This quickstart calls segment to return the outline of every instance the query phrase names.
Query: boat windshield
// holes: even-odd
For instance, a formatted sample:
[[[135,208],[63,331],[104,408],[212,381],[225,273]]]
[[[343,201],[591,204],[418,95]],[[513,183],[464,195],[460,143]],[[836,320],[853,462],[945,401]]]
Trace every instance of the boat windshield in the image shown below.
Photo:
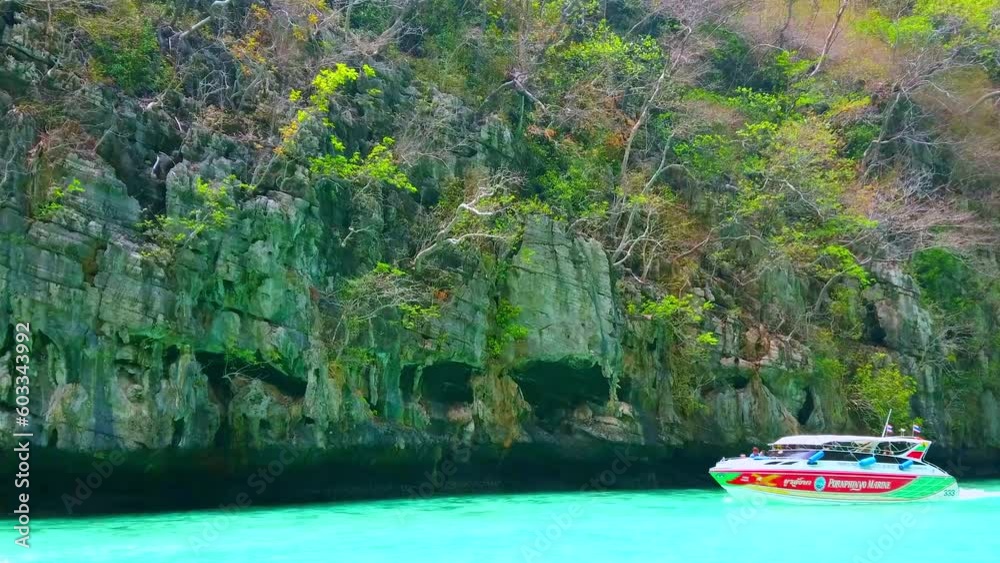
[[[770,449],[766,454],[767,457],[771,457],[787,459],[807,459],[818,450],[813,449],[811,450],[802,450],[774,449]]]
[[[869,455],[881,457],[895,457],[902,456],[914,446],[912,442],[893,440],[881,440],[874,438],[870,440],[831,441],[820,443],[806,443],[798,444],[794,443],[772,444],[766,455],[770,457],[777,457],[795,459],[806,459],[818,451],[824,451],[827,459],[844,457],[830,454],[846,454],[850,457],[865,455]]]

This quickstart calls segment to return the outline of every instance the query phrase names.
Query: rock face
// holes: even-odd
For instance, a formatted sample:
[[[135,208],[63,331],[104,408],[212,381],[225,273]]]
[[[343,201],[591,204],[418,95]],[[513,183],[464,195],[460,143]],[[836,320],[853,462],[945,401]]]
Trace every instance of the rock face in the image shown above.
[[[331,370],[316,289],[337,265],[324,262],[323,218],[317,202],[274,190],[243,200],[233,221],[200,246],[183,250],[169,269],[146,256],[138,203],[112,171],[98,160],[69,159],[62,182],[76,177],[85,188],[49,219],[30,217],[21,203],[6,203],[0,212],[4,251],[0,258],[0,316],[5,323],[31,322],[33,427],[36,444],[67,452],[97,453],[117,449],[139,452],[263,451],[279,445],[310,453],[364,447],[373,459],[419,457],[429,448],[498,448],[502,451],[546,445],[557,459],[598,452],[606,446],[639,447],[665,455],[676,448],[739,447],[795,432],[852,430],[841,391],[811,378],[810,351],[797,341],[720,318],[714,320],[721,342],[718,356],[705,359],[709,379],[699,388],[700,406],[691,411],[676,394],[679,374],[669,361],[671,341],[660,328],[640,318],[627,321],[614,273],[599,243],[568,234],[565,225],[542,215],[531,217],[502,277],[473,256],[463,277],[442,302],[439,316],[410,331],[386,323],[375,337],[370,364],[363,369]],[[932,325],[911,281],[898,272],[887,272],[867,294],[888,346],[905,360],[931,342]],[[223,158],[175,166],[166,179],[167,205],[179,205],[197,177],[225,177],[233,167]],[[935,389],[937,373],[917,371],[924,416],[944,416]],[[981,396],[985,446],[1000,442],[993,394]],[[510,340],[498,339],[497,310],[503,306],[524,335]],[[11,345],[5,334],[0,385],[7,402],[11,396]],[[10,422],[10,405],[2,414]]]
[[[599,242],[568,237],[563,226],[544,216],[529,219],[526,226],[522,246],[511,262],[505,290],[508,301],[520,311],[518,321],[527,328],[527,335],[511,348],[511,361],[516,365],[545,362],[600,366],[601,373],[610,378],[621,371],[621,314],[615,302],[608,260]]]

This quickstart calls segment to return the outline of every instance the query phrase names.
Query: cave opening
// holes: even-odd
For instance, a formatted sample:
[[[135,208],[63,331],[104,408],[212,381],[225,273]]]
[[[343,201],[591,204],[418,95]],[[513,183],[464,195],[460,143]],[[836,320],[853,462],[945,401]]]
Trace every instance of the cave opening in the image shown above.
[[[414,395],[414,382],[418,366],[411,365],[403,366],[400,376],[400,390],[404,401],[411,401]]]
[[[180,359],[180,349],[176,346],[168,346],[163,353],[163,375],[165,379],[169,377],[170,368]]]
[[[800,425],[806,425],[813,412],[815,407],[813,394],[811,389],[806,389],[806,397],[804,402],[797,414],[797,419]]]
[[[533,362],[512,373],[512,377],[518,384],[526,401],[530,404],[540,419],[547,419],[585,403],[604,404],[610,399],[610,380],[606,378],[598,364],[575,366],[559,362]]]
[[[878,318],[877,311],[873,303],[867,303],[865,307],[865,319],[863,324],[864,328],[864,339],[876,346],[880,346],[885,344],[886,333],[884,329],[881,325]]]
[[[173,433],[171,439],[171,445],[178,448],[183,438],[184,430],[185,427],[183,419],[178,419],[173,421]]]
[[[729,381],[734,389],[739,390],[745,389],[750,384],[750,373],[743,370],[735,370]]]
[[[306,383],[299,379],[286,375],[267,363],[258,361],[250,361],[230,355],[202,352],[196,352],[195,357],[213,388],[217,393],[219,399],[228,402],[231,398],[231,390],[227,379],[237,376],[260,380],[274,386],[286,396],[299,398],[305,395]]]
[[[418,366],[406,366],[401,375],[401,386],[404,399],[411,400],[417,390],[420,397],[427,400],[449,404],[454,403],[469,403],[473,402],[473,396],[470,381],[473,371],[471,366],[457,362],[440,362],[423,368],[418,390],[414,387]]]

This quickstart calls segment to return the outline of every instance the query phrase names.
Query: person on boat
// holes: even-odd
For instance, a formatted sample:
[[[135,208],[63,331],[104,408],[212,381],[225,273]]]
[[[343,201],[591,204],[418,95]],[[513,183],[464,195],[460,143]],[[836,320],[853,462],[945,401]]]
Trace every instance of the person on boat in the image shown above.
[[[752,451],[750,457],[753,458],[757,458],[761,456],[759,448],[755,446],[755,447],[752,448]]]

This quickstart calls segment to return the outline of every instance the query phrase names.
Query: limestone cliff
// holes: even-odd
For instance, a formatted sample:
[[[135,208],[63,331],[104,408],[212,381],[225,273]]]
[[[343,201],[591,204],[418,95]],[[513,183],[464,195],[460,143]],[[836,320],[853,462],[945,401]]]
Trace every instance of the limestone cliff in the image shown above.
[[[360,204],[340,184],[310,180],[308,167],[283,163],[233,125],[195,117],[190,101],[132,97],[44,64],[22,49],[8,55],[0,72],[0,153],[6,163],[0,184],[0,435],[8,448],[14,423],[14,324],[31,323],[31,433],[56,481],[49,492],[58,496],[95,456],[123,450],[130,461],[117,495],[144,481],[170,483],[202,476],[206,483],[228,482],[285,447],[311,472],[298,492],[293,481],[282,486],[288,498],[305,499],[371,494],[404,494],[402,484],[418,484],[445,459],[461,461],[460,481],[498,483],[514,474],[519,487],[557,483],[552,471],[589,473],[623,449],[644,459],[635,483],[666,484],[679,475],[700,475],[711,458],[788,434],[873,431],[855,411],[842,373],[830,375],[827,360],[848,349],[865,357],[883,353],[918,381],[913,407],[947,459],[966,459],[988,472],[1000,451],[998,399],[989,388],[971,399],[954,394],[940,319],[929,310],[918,283],[898,264],[873,267],[871,284],[850,284],[844,311],[857,335],[834,334],[835,346],[805,336],[814,312],[827,300],[828,287],[791,268],[773,269],[739,287],[706,268],[688,277],[684,290],[705,313],[695,323],[717,343],[695,359],[678,356],[687,338],[636,305],[659,297],[658,288],[616,262],[606,245],[558,214],[540,211],[519,216],[508,245],[499,249],[448,244],[418,263],[413,258],[429,204],[476,167],[516,164],[522,154],[511,120],[471,115],[477,110],[383,60],[368,78],[386,101],[338,108],[348,126],[345,142],[424,109],[448,118],[453,151],[415,166],[416,195],[386,190]],[[404,263],[418,276],[438,282],[415,289],[435,313],[408,320],[398,307],[381,309],[347,338],[338,323],[344,305],[333,298],[340,284],[380,263]],[[226,195],[227,219],[184,245],[151,235],[151,217],[186,217],[201,204],[200,187],[232,178],[254,180],[247,190]],[[39,20],[8,10],[17,25],[0,27],[0,38],[44,52]],[[57,129],[37,115],[27,100],[42,94],[56,97],[72,127]],[[987,347],[963,369],[988,372],[999,350]],[[51,186],[79,186],[55,198]]]

